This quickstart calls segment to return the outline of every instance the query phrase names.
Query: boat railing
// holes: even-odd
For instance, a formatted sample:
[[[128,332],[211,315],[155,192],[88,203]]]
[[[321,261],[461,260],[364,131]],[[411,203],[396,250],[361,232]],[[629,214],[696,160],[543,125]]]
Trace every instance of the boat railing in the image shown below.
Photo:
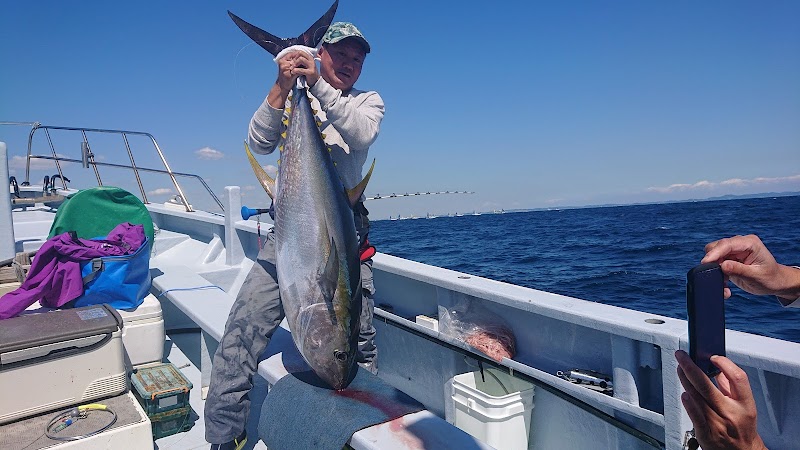
[[[128,169],[133,170],[140,192],[143,203],[149,203],[139,172],[165,174],[169,176],[176,189],[179,199],[188,213],[194,211],[182,188],[178,182],[177,177],[192,178],[200,182],[220,208],[224,210],[223,204],[208,185],[203,178],[196,174],[176,172],[171,169],[157,141],[150,133],[137,131],[54,126],[42,125],[38,123],[33,123],[29,136],[26,163],[26,171],[25,184],[30,184],[30,176],[31,160],[35,159],[50,160],[54,161],[63,189],[67,188],[60,162],[81,163],[85,169],[92,166],[99,186],[103,184],[98,166]],[[118,134],[122,139],[130,161],[130,165],[96,161],[88,136],[93,133],[112,134]],[[151,142],[165,168],[160,169],[137,166],[128,140],[128,136],[141,136],[147,138]],[[72,131],[81,133],[82,137],[81,151],[82,155],[81,160],[61,156],[57,153],[50,134],[50,130]],[[34,135],[40,131],[44,132],[52,155],[32,155],[32,146]]]

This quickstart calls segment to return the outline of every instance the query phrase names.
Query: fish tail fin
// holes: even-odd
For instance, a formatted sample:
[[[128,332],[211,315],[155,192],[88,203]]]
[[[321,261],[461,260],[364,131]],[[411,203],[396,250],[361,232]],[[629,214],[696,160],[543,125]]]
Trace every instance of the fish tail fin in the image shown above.
[[[347,196],[351,207],[355,207],[360,198],[363,194],[370,179],[372,175],[375,164],[375,159],[374,159],[368,172],[361,182],[351,189],[347,189]]]
[[[244,144],[248,159],[255,174],[258,180],[270,198],[274,201],[276,192],[275,189],[275,180],[267,174],[263,167],[258,162],[252,154],[246,141],[245,140]]]
[[[321,17],[313,24],[301,35],[296,38],[297,43],[311,47],[316,47],[322,39],[324,35],[333,21],[333,18],[338,7],[338,0],[335,1],[325,14]]]
[[[301,35],[294,38],[280,38],[253,25],[245,21],[228,10],[228,14],[237,26],[249,37],[256,43],[274,56],[287,47],[294,45],[304,45],[310,47],[316,47],[332,22],[335,13],[338,6],[338,0],[335,0],[333,4],[328,11]]]

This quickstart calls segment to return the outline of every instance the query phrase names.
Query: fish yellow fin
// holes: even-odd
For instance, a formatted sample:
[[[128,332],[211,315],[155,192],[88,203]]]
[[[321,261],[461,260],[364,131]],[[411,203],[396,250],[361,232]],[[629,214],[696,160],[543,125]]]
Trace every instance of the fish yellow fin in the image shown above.
[[[280,136],[284,139],[286,139],[287,135],[287,134],[285,131],[281,133]]]
[[[349,202],[352,208],[356,205],[365,190],[368,183],[372,175],[375,164],[375,159],[374,159],[368,172],[361,182],[357,184],[354,188],[346,190]]]
[[[275,199],[275,180],[268,175],[252,154],[246,141],[244,142],[245,149],[252,168],[259,182],[265,190],[269,197],[273,200]]]

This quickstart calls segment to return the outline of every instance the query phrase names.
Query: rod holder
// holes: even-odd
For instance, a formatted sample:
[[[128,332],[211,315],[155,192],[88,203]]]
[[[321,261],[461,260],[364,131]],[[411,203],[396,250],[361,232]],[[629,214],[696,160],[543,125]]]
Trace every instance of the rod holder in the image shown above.
[[[266,214],[270,213],[268,208],[262,208],[256,209],[250,208],[246,206],[242,206],[241,211],[241,215],[244,220],[246,220],[255,215]]]

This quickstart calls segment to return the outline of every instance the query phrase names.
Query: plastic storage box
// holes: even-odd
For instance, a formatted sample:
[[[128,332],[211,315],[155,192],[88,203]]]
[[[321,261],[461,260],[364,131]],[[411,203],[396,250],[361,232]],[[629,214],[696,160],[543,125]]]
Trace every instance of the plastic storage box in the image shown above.
[[[166,363],[155,366],[137,369],[131,376],[131,384],[135,395],[152,421],[156,415],[168,411],[189,407],[189,396],[192,385],[172,363]]]
[[[530,383],[493,369],[484,369],[483,374],[479,371],[462,374],[455,376],[452,383],[452,397],[455,404],[453,423],[459,428],[485,443],[498,449],[511,450],[527,450],[533,404],[534,386]]]
[[[153,439],[159,439],[163,437],[172,435],[181,432],[187,431],[192,428],[194,422],[190,421],[191,407],[186,407],[174,409],[164,412],[155,414],[150,417]]]

